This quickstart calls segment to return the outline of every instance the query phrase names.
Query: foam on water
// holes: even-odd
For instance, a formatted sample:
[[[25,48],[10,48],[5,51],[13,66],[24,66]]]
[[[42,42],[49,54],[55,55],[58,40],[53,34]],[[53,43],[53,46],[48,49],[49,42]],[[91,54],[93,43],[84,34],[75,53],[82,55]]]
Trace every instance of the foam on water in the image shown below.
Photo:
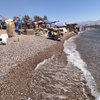
[[[87,84],[91,90],[92,96],[93,94],[96,98],[96,100],[100,100],[100,94],[97,90],[95,81],[91,74],[87,69],[87,65],[83,60],[80,55],[80,54],[76,49],[76,43],[75,45],[74,41],[77,36],[76,36],[74,37],[73,37],[68,40],[64,42],[64,51],[67,55],[68,62],[72,63],[72,64],[80,69],[81,69],[81,70],[83,73],[87,82]]]
[[[38,64],[37,65],[35,69],[33,70],[37,70],[41,68],[43,64],[44,64],[50,60],[54,58],[55,55],[53,55],[53,56],[47,59],[45,59],[41,62]]]

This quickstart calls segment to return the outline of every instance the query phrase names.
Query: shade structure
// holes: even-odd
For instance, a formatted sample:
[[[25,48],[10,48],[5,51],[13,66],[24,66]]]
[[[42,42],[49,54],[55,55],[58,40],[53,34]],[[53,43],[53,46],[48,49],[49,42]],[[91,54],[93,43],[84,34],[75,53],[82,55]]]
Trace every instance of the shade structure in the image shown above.
[[[54,27],[61,27],[66,26],[64,22],[55,22],[57,23],[52,23],[51,26]]]
[[[0,18],[0,21],[4,21],[4,19],[2,18]]]
[[[59,22],[55,23],[55,26],[59,27],[66,26],[64,22]]]
[[[6,20],[2,18],[1,18],[0,19],[0,24]]]
[[[52,22],[51,27],[56,27],[55,23],[53,23]]]
[[[41,20],[36,23],[40,23],[39,24],[43,22],[42,20]]]
[[[6,22],[13,22],[13,19],[8,19],[6,20],[4,21]]]
[[[0,15],[0,22],[3,22],[7,19],[5,18],[4,17]]]
[[[43,22],[49,24],[52,22],[48,20],[44,20]]]

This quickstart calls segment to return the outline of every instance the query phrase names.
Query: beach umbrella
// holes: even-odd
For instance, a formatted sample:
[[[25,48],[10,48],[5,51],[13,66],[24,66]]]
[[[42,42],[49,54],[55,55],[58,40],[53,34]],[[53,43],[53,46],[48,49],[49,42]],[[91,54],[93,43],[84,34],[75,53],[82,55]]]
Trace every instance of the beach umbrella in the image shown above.
[[[0,21],[4,21],[4,19],[2,18],[0,18]]]
[[[0,23],[4,22],[5,20],[6,19],[0,18]]]
[[[51,27],[56,27],[55,23],[53,23],[52,22]]]
[[[64,22],[57,22],[56,21],[55,26],[59,27],[66,26]]]
[[[6,18],[0,15],[0,22],[4,22],[6,19]]]
[[[15,22],[13,20],[13,19],[8,19],[4,21],[8,24],[9,23]]]
[[[8,19],[4,21],[7,23],[12,22],[13,22],[13,19]]]
[[[39,24],[43,22],[42,20],[41,20],[36,23],[40,23]]]
[[[42,21],[49,24],[51,23],[51,21],[47,20]]]

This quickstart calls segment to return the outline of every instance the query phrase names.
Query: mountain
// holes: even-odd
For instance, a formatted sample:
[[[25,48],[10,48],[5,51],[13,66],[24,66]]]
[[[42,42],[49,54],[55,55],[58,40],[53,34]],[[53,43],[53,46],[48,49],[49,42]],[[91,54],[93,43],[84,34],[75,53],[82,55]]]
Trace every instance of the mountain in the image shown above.
[[[95,20],[97,21],[88,21],[77,23],[80,25],[88,25],[86,26],[91,25],[100,25],[100,20]]]

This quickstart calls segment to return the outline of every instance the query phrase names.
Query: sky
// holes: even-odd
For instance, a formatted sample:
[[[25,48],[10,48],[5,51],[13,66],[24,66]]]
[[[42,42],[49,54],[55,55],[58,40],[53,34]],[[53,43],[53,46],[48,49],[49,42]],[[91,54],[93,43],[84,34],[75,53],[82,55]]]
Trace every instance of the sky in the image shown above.
[[[21,19],[24,15],[28,15],[32,18],[36,15],[41,17],[46,16],[47,16],[48,20],[53,21],[63,21],[69,23],[77,22],[88,21],[100,20],[100,0],[0,0],[0,15],[1,15],[7,18],[13,18],[15,16],[19,16]]]

